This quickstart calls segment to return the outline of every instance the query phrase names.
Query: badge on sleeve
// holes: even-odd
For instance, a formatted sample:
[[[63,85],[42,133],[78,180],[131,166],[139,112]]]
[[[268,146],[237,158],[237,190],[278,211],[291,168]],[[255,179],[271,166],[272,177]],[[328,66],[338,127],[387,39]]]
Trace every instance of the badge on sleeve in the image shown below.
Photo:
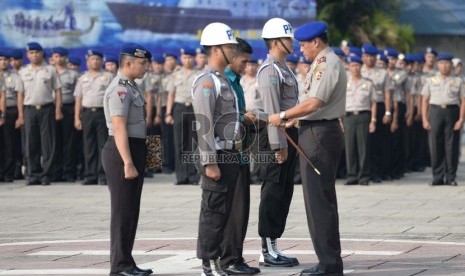
[[[318,67],[315,70],[314,75],[314,79],[318,81],[319,80],[321,80],[323,73],[325,70],[324,68]]]
[[[117,94],[122,103],[123,103],[127,95],[127,91],[126,91],[121,90],[117,92]]]
[[[317,62],[317,65],[322,63],[326,62],[326,56],[323,56],[319,58]]]
[[[269,76],[269,80],[271,84],[272,86],[273,84],[273,86],[277,84],[277,75],[271,75]]]
[[[202,88],[204,97],[207,98],[211,95],[214,85],[213,83],[209,81],[205,81],[204,83],[203,81]]]

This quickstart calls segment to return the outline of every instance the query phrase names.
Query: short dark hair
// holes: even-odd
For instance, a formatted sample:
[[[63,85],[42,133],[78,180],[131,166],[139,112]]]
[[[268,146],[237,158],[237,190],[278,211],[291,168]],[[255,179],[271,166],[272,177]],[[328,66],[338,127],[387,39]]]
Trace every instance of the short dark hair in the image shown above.
[[[119,62],[120,60],[118,68],[120,68],[124,67],[124,63],[129,60],[130,61],[132,61],[136,58],[125,54],[120,54]]]
[[[210,57],[211,51],[212,46],[203,46],[203,48],[205,52],[205,53],[208,57],[209,55]]]
[[[272,49],[271,48],[271,45],[274,39],[264,39],[266,45],[268,50]]]
[[[322,41],[323,43],[328,44],[328,37],[327,32],[324,32],[324,33],[319,36],[319,37]]]
[[[243,39],[239,38],[236,38],[236,39],[238,43],[236,47],[237,47],[238,54],[246,53],[247,54],[251,54],[253,53],[253,49],[249,43]]]

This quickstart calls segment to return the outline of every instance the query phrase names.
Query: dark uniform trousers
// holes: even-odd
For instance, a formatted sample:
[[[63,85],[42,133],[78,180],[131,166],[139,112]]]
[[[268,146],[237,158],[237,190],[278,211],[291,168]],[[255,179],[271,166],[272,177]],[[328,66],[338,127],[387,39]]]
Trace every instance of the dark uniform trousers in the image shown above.
[[[278,164],[275,158],[275,151],[271,150],[268,137],[267,127],[264,127],[258,135],[259,152],[254,152],[254,154],[272,158],[272,160],[267,160],[261,171],[262,174],[261,197],[259,208],[259,219],[258,232],[261,237],[268,237],[272,239],[280,238],[284,232],[294,189],[294,175],[297,156],[296,149],[288,142],[288,156],[286,161],[282,164]],[[298,130],[293,127],[286,129],[287,134],[297,143],[298,139]]]
[[[428,138],[428,132],[424,129],[422,123],[421,119],[418,121],[414,121],[413,126],[413,151],[412,155],[413,163],[413,167],[414,171],[422,171],[428,164],[429,157]],[[415,108],[414,116],[418,113],[416,106]]]
[[[450,181],[455,181],[459,157],[460,135],[460,131],[454,131],[453,129],[455,124],[459,118],[460,107],[457,105],[450,105],[445,108],[435,105],[430,105],[429,117],[431,128],[429,135],[429,143],[433,176],[433,181],[437,182]]]
[[[147,134],[150,135],[161,135],[161,126],[159,125],[156,126],[152,123],[148,126],[147,130]],[[153,107],[152,110],[152,115],[151,122],[153,122],[154,119],[156,115],[156,107]]]
[[[162,167],[169,170],[173,171],[175,170],[174,147],[174,140],[173,127],[172,125],[168,125],[165,123],[166,111],[166,107],[162,107],[161,131],[162,137],[162,141],[163,147],[162,151],[163,155],[163,161]]]
[[[402,177],[405,171],[405,136],[406,120],[405,122],[406,107],[405,103],[398,102],[398,129],[392,135],[392,146],[391,151],[392,155],[391,164],[391,174],[394,179],[398,179]]]
[[[75,179],[77,172],[77,154],[78,152],[76,148],[77,132],[74,126],[74,113],[75,115],[74,103],[69,103],[67,104],[63,104],[62,110],[63,116],[63,120],[57,122],[56,137],[56,147],[54,159],[54,173],[55,179]]]
[[[233,162],[229,163],[218,163],[221,174],[221,178],[217,181],[206,178],[203,170],[201,182],[202,192],[201,205],[197,246],[197,257],[200,259],[216,259],[221,256],[222,252],[221,246],[225,237],[225,228],[229,217],[232,211],[233,202],[235,201],[234,194],[234,186],[236,185],[239,172],[239,162]],[[219,156],[225,155],[226,161],[230,155],[238,156],[238,151],[216,151]]]
[[[228,218],[224,232],[224,236],[222,244],[221,264],[223,266],[227,266],[233,262],[239,260],[243,260],[242,254],[243,252],[243,246],[248,226],[250,207],[250,183],[248,182],[249,176],[249,165],[241,164],[239,169],[239,173],[236,184],[230,189],[234,199],[232,203],[230,216]]]
[[[28,164],[28,171],[29,181],[34,181],[47,178],[49,181],[52,176],[52,165],[55,148],[55,133],[56,129],[55,108],[54,103],[51,103],[40,106],[32,106],[26,105],[24,110],[25,122],[26,144],[26,148]]]
[[[376,121],[376,129],[374,133],[369,134],[370,146],[370,172],[373,177],[380,177],[384,179],[390,178],[391,150],[391,135],[390,128],[389,124],[383,124],[383,118],[385,114],[385,103],[379,101],[377,104]]]
[[[193,128],[193,124],[195,117],[192,105],[188,106],[179,103],[175,103],[173,109],[173,115],[174,123],[173,127],[175,155],[175,166],[176,178],[178,182],[198,183],[199,179],[194,163],[186,163],[182,161],[183,159],[181,155],[193,153],[195,150],[195,144],[194,137],[197,137]]]
[[[129,270],[136,265],[131,253],[133,249],[139,217],[141,196],[144,178],[146,149],[145,143],[145,139],[135,138],[129,138],[129,147],[134,165],[137,170],[139,175],[136,179],[126,180],[124,177],[124,163],[119,153],[113,136],[110,136],[104,146],[102,153],[102,162],[106,173],[107,171],[107,182],[110,193],[111,203],[110,244],[110,253],[111,273]]]
[[[329,271],[342,271],[343,264],[341,256],[338,210],[335,186],[337,167],[344,145],[344,135],[337,119],[330,121],[315,121],[309,124],[301,123],[299,134],[300,147],[314,165],[320,171],[321,175],[317,175],[304,158],[300,156],[300,162],[303,184],[303,192],[309,230],[314,248],[319,261],[318,265],[321,269]]]
[[[21,135],[20,130],[15,128],[15,123],[18,117],[18,111],[16,106],[12,107],[7,107],[5,114],[5,123],[2,128],[4,129],[2,134],[3,138],[4,152],[4,178],[13,180],[15,177],[16,162],[21,158],[20,148],[21,139]]]
[[[99,179],[101,180],[105,180],[105,174],[101,160],[101,153],[104,145],[108,137],[108,131],[103,108],[87,108],[83,107],[82,117],[83,137],[84,155],[85,171],[84,176],[86,179],[95,180]]]
[[[371,111],[361,111],[357,116],[351,112],[347,112],[345,119],[344,117],[345,143],[345,149],[347,169],[347,181],[367,182],[370,180],[369,153],[369,126],[371,118]]]

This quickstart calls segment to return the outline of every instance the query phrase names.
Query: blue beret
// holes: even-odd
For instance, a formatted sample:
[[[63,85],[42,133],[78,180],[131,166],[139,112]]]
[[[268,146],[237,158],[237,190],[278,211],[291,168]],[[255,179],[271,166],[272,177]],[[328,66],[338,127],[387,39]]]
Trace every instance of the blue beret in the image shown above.
[[[31,43],[27,43],[26,50],[28,51],[35,50],[39,51],[43,51],[43,49],[41,45],[39,43],[35,42],[29,42]]]
[[[173,57],[175,59],[179,58],[177,56],[177,55],[171,52],[166,52],[168,53],[164,53],[163,55],[165,59],[168,57]]]
[[[453,59],[453,55],[449,53],[445,52],[439,52],[437,56],[437,59],[438,61],[443,60],[451,61]]]
[[[45,57],[51,57],[53,53],[52,50],[53,49],[47,48],[43,50],[44,56]]]
[[[360,48],[356,47],[350,47],[350,53],[357,56],[361,56],[362,54],[362,50]]]
[[[145,58],[150,60],[152,57],[151,53],[146,49],[142,46],[138,44],[132,43],[126,43],[121,47],[120,54],[127,55],[139,58]]]
[[[165,62],[165,58],[164,55],[160,54],[156,54],[158,55],[154,55],[152,58],[153,61],[159,63],[159,64],[163,64]]]
[[[384,52],[384,53],[387,57],[391,56],[389,57],[393,57],[397,59],[398,55],[398,53],[395,49],[391,48],[386,48]]]
[[[312,61],[308,61],[304,56],[300,56],[299,59],[299,63],[302,63],[311,65],[312,63]]]
[[[342,49],[338,48],[340,47],[332,46],[334,47],[331,47],[336,55],[339,56],[345,56],[345,54]]]
[[[113,62],[117,64],[118,64],[119,60],[117,56],[109,54],[107,54],[106,56],[105,54],[104,61],[105,62]]]
[[[378,54],[378,51],[376,47],[371,44],[363,44],[361,48],[362,52],[363,53],[367,54],[374,55]]]
[[[68,50],[62,47],[56,47],[51,49],[52,54],[59,54],[61,56],[68,56],[69,54]]]
[[[386,54],[385,56],[384,53],[381,53],[377,55],[377,59],[380,60],[381,60],[387,63],[388,61]]]
[[[415,54],[409,53],[410,54],[405,54],[405,61],[408,63],[412,63],[416,61],[416,59]]]
[[[324,34],[327,30],[327,26],[324,22],[316,21],[315,22],[307,23],[297,28],[297,29],[294,33],[294,37],[296,40],[303,41],[309,41]]]
[[[81,65],[81,59],[75,56],[69,56],[68,58],[68,62],[74,65],[79,66]]]
[[[4,50],[0,50],[0,57],[4,57],[8,59],[9,57],[10,59],[10,53],[8,51]]]
[[[19,49],[12,49],[10,52],[10,57],[14,59],[22,59],[23,57],[23,51]]]
[[[257,56],[254,54],[253,53],[250,57],[248,62],[251,63],[258,63],[258,56]]]
[[[415,56],[415,60],[420,63],[424,63],[425,62],[424,55],[425,54],[420,53],[416,53],[414,54]]]
[[[297,63],[299,62],[299,56],[297,54],[293,53],[294,54],[289,54],[286,58],[286,62]]]
[[[102,52],[96,50],[90,49],[88,51],[87,50],[86,59],[90,57],[91,56],[95,55],[101,57],[99,58],[103,58],[103,56],[104,56]]]
[[[195,49],[191,48],[181,48],[180,51],[180,53],[186,55],[195,56],[197,53]]]
[[[353,55],[355,56],[348,56],[346,59],[347,62],[350,63],[355,62],[361,64],[363,64],[362,60],[359,56]]]
[[[196,53],[199,54],[206,54],[206,53],[203,47],[198,47],[200,48],[196,48]]]
[[[438,53],[431,47],[427,47],[425,51],[425,54],[430,53],[436,56],[438,56]]]
[[[350,41],[344,40],[342,40],[340,46],[347,47],[353,47],[353,45]]]

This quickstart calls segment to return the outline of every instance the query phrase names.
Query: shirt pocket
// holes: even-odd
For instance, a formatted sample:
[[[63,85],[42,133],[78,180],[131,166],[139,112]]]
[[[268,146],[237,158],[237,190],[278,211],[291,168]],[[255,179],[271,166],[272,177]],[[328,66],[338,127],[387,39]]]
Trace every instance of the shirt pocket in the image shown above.
[[[139,93],[136,94],[135,93],[132,99],[133,103],[136,107],[140,107],[144,106],[144,102],[141,97]]]
[[[295,90],[295,88],[297,85],[296,81],[292,78],[290,77],[285,79],[283,83],[283,90],[282,94],[283,98],[288,99],[296,98],[297,96]]]
[[[459,98],[459,89],[460,91],[458,84],[457,86],[451,85],[450,85],[448,90],[448,94],[452,97],[457,98]]]
[[[41,72],[38,76],[39,80],[44,83],[51,83],[52,75],[50,72]]]

